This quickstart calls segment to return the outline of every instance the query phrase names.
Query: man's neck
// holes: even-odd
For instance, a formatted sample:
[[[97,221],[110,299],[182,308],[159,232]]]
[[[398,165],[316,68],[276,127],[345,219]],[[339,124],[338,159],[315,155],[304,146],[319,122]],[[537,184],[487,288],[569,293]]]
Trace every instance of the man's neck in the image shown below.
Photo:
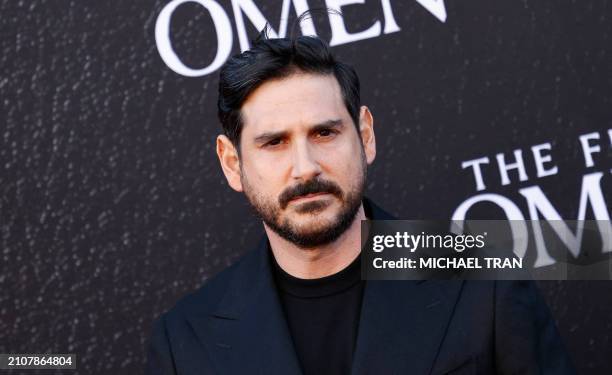
[[[359,256],[361,249],[361,221],[366,219],[363,203],[357,213],[351,225],[338,239],[331,243],[318,247],[306,249],[301,248],[281,237],[264,224],[264,227],[268,237],[273,254],[277,262],[284,271],[295,277],[305,279],[313,279],[328,276],[336,273],[347,267],[354,260]]]

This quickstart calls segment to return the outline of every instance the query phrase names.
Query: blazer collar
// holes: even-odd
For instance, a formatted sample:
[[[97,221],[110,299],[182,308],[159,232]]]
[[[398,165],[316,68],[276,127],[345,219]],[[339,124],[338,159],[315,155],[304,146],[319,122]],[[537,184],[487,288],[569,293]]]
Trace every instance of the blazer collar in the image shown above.
[[[245,256],[232,272],[225,294],[216,308],[206,313],[199,312],[187,318],[199,338],[209,352],[211,359],[219,374],[272,374],[300,375],[301,371],[274,282],[270,260],[271,253],[267,238],[263,238],[256,249]]]
[[[197,335],[209,350],[219,373],[260,373],[289,375],[302,374],[275,285],[271,265],[271,253],[268,240],[264,237],[254,251],[246,255],[233,271],[224,296],[214,310],[188,318]],[[368,281],[364,291],[358,336],[353,361],[352,375],[376,373],[402,373],[427,374],[432,367],[462,285],[461,281],[454,282]],[[396,218],[364,197],[364,208],[368,218],[376,220],[392,220]]]

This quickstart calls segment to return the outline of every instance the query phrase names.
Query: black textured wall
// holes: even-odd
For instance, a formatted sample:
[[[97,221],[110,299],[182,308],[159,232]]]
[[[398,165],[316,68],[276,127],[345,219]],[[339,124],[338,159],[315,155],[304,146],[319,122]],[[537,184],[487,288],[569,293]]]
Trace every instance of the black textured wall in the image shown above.
[[[216,160],[213,143],[219,128],[215,114],[217,75],[192,78],[176,74],[163,63],[155,44],[154,29],[157,16],[167,1],[0,1],[0,217],[1,239],[0,282],[0,353],[75,352],[78,356],[78,374],[135,374],[143,367],[146,342],[152,320],[182,296],[237,259],[262,232],[243,199],[227,187]],[[379,155],[369,175],[368,194],[393,213],[408,219],[448,218],[462,201],[477,194],[471,172],[461,169],[462,161],[503,153],[510,157],[513,149],[524,149],[529,180],[502,185],[494,167],[484,172],[487,190],[508,197],[528,216],[519,188],[538,185],[564,218],[576,219],[583,174],[605,171],[600,187],[610,203],[610,143],[606,131],[612,127],[612,3],[608,1],[446,1],[447,21],[442,23],[414,0],[390,2],[401,31],[333,48],[337,55],[355,66],[362,80],[362,97],[375,116]],[[541,282],[542,289],[576,363],[583,374],[609,374],[612,345],[612,282],[558,282]],[[210,16],[203,8],[192,3],[179,6],[172,19],[171,37],[176,52],[188,66],[203,66],[213,58],[216,44]],[[368,1],[366,5],[347,6],[345,16],[349,31],[360,31],[382,17],[380,2]],[[560,173],[537,180],[529,147],[549,141]],[[600,131],[602,152],[594,156],[596,166],[585,167],[578,136]],[[280,2],[255,1],[275,26],[280,14]],[[325,17],[314,17],[321,35],[329,39],[330,29]],[[234,23],[229,1],[220,2]],[[310,7],[322,6],[322,1],[309,1]]]

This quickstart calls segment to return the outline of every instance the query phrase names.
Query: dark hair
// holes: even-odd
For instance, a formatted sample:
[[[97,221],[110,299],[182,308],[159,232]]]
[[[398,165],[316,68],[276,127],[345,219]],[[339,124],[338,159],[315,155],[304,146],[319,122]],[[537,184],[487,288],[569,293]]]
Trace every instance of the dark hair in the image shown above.
[[[268,38],[265,29],[254,42],[250,49],[232,57],[225,63],[220,72],[218,106],[218,116],[223,128],[224,133],[239,150],[240,138],[243,125],[240,109],[248,96],[258,87],[267,80],[287,77],[298,72],[312,73],[325,75],[333,74],[337,80],[341,89],[345,105],[357,129],[359,122],[360,96],[360,86],[358,76],[352,67],[336,60],[332,54],[328,45],[318,37],[312,36],[299,36],[295,38]]]

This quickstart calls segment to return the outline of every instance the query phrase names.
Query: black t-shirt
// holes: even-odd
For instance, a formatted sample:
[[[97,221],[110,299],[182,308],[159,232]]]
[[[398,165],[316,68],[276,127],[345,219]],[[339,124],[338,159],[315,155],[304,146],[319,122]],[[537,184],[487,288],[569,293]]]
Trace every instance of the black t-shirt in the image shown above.
[[[354,349],[357,337],[362,298],[365,281],[361,280],[359,255],[350,265],[336,274],[317,279],[299,279],[288,274],[273,260],[276,283],[296,352],[304,375],[320,375],[331,374],[335,375],[350,374]]]

